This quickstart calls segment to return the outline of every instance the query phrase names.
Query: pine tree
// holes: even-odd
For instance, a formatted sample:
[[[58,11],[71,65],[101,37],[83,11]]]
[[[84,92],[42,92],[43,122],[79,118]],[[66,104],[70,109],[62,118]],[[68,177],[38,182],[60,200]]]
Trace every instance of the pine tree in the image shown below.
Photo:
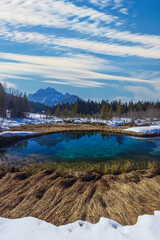
[[[101,114],[101,119],[105,119],[105,112],[106,108],[105,104],[102,105]]]
[[[79,110],[79,97],[75,103],[75,108],[74,113],[75,111],[75,116],[78,116]]]
[[[116,106],[116,114],[119,118],[121,116],[122,110],[121,101],[119,100]]]
[[[6,113],[6,95],[5,90],[2,84],[0,82],[0,115],[1,117],[5,117]]]
[[[113,109],[111,104],[110,106],[108,116],[108,117],[110,120],[113,116]]]
[[[63,113],[63,117],[66,118],[70,115],[69,114],[68,106],[66,105],[64,110]]]
[[[109,117],[109,107],[108,103],[105,107],[105,119],[108,119]]]
[[[55,114],[57,117],[61,117],[61,115],[60,104],[58,104],[56,109]]]

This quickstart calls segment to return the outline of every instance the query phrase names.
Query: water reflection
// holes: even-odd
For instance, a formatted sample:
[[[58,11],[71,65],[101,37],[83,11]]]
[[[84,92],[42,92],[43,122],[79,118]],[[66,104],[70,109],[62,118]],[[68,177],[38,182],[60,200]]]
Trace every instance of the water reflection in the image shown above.
[[[0,150],[0,159],[2,163],[5,158],[6,154],[6,150],[4,149],[5,150]]]
[[[6,149],[0,150],[0,162],[11,162],[15,164],[24,163],[25,162],[30,163],[50,161],[60,162],[64,161],[73,162],[77,161],[100,162],[111,160],[123,159],[134,160],[139,160],[144,159],[151,160],[160,160],[160,138],[135,138],[127,136],[121,135],[112,135],[103,133],[83,132],[68,132],[63,133],[58,133],[50,135],[40,137],[20,142]]]
[[[79,136],[79,134],[67,133],[60,133],[62,134],[56,133],[58,134],[54,134],[41,137],[34,139],[35,142],[41,146],[47,146],[48,148],[52,146],[54,146],[63,141],[67,141],[75,139],[79,140],[82,136],[85,136],[85,133],[84,135],[80,134]]]
[[[12,146],[10,149],[11,154],[13,152],[18,152],[22,150],[26,150],[28,145],[28,141],[25,141],[21,142]]]
[[[122,143],[123,139],[123,135],[118,135],[116,136],[117,140],[117,142],[120,146]]]

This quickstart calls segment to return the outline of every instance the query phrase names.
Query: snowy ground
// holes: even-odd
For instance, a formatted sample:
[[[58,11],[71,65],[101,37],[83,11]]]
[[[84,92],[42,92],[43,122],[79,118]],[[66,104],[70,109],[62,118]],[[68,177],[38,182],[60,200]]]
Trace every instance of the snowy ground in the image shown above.
[[[7,130],[12,127],[18,127],[22,125],[31,124],[41,124],[48,123],[63,122],[63,120],[62,119],[54,118],[50,119],[36,118],[35,119],[33,118],[16,119],[13,118],[7,119],[6,118],[4,119],[0,118],[0,129],[5,130]]]
[[[131,122],[132,120],[129,118],[120,118],[122,119],[116,118],[112,118],[112,120],[105,120],[98,118],[95,119],[91,118],[87,119],[89,118],[83,118],[71,119],[70,117],[70,121],[73,121],[75,123],[79,123],[77,124],[84,123],[101,123],[105,124],[109,126],[118,126],[126,124]]]
[[[19,131],[21,132],[17,131],[12,132],[14,131],[4,131],[6,132],[1,132],[0,135],[0,137],[11,138],[9,137],[14,137],[18,136],[25,137],[32,135],[33,137],[33,135],[37,135],[39,133],[33,132],[25,132]]]
[[[156,125],[152,125],[154,126],[150,126],[144,127],[145,126],[139,127],[134,127],[125,129],[125,131],[129,131],[139,133],[160,133],[160,126]]]
[[[122,226],[116,222],[105,218],[101,218],[97,224],[91,224],[87,222],[80,221],[70,224],[58,227],[51,224],[31,217],[20,219],[12,220],[8,219],[0,218],[0,239],[5,240],[160,240],[160,212],[156,211],[154,215],[144,215],[139,217],[138,221],[135,225],[129,226]]]
[[[0,118],[0,129],[3,130],[7,130],[12,127],[18,127],[25,124],[43,124],[48,123],[65,122],[69,122],[77,124],[86,123],[100,123],[105,124],[111,126],[118,126],[126,124],[131,122],[131,119],[129,118],[124,118],[118,119],[120,118],[114,118],[111,120],[104,120],[97,118],[98,119],[88,118],[65,118],[67,119],[53,117],[48,119],[44,116],[46,115],[34,114],[30,114],[29,118],[20,119],[10,118],[11,119],[6,118],[4,119]]]
[[[17,127],[24,124],[43,124],[48,123],[65,122],[69,122],[77,124],[86,123],[100,123],[105,124],[109,126],[118,126],[128,124],[132,122],[132,119],[130,118],[120,118],[120,119],[115,117],[110,120],[104,120],[99,118],[93,119],[95,118],[65,118],[67,119],[62,118],[58,118],[54,117],[48,118],[44,115],[42,114],[29,113],[28,116],[28,118],[21,119],[7,118],[4,119],[0,118],[0,129],[3,130],[7,130],[12,127]],[[147,125],[155,125],[160,126],[160,121],[157,119],[153,119],[151,122],[148,118],[146,119],[137,119],[134,121],[135,125],[141,126],[146,124]]]

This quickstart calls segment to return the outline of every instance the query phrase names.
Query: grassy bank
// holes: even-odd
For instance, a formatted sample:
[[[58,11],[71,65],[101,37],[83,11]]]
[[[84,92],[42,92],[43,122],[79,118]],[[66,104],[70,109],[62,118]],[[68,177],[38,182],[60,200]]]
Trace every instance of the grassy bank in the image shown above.
[[[66,224],[80,220],[88,221],[92,223],[95,223],[99,221],[100,217],[106,217],[114,220],[123,225],[135,224],[137,220],[137,217],[143,214],[153,214],[153,211],[160,209],[160,177],[155,170],[148,170],[134,171],[117,175],[108,174],[106,175],[102,175],[95,171],[81,172],[68,172],[68,175],[63,172],[63,176],[57,172],[52,170],[45,170],[31,176],[24,172],[12,172],[16,169],[12,168],[8,173],[1,177],[0,182],[0,213],[1,217],[10,218],[18,218],[32,216],[49,222],[58,225]]]
[[[122,160],[118,160],[116,161],[112,161],[97,163],[79,162],[73,163],[69,163],[65,162],[59,163],[52,162],[31,164],[27,166],[15,166],[7,164],[1,164],[0,167],[0,171],[5,173],[10,172],[24,172],[29,176],[33,175],[40,172],[44,170],[55,171],[61,175],[59,176],[65,176],[66,173],[73,172],[78,172],[95,171],[102,175],[108,174],[112,174],[116,175],[124,173],[128,173],[135,170],[142,170],[153,169],[157,171],[157,173],[160,173],[160,162],[156,161],[140,161]]]

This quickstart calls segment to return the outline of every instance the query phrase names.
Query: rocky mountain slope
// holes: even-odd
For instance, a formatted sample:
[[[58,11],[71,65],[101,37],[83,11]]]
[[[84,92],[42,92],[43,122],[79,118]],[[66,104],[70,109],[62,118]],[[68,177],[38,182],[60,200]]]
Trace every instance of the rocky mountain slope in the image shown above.
[[[44,89],[40,89],[36,92],[33,94],[29,94],[28,96],[28,100],[32,102],[38,102],[48,106],[58,105],[56,104],[60,103],[75,103],[78,98],[78,96],[72,95],[68,93],[64,94],[64,95],[56,90],[56,89],[47,87],[49,88]]]

